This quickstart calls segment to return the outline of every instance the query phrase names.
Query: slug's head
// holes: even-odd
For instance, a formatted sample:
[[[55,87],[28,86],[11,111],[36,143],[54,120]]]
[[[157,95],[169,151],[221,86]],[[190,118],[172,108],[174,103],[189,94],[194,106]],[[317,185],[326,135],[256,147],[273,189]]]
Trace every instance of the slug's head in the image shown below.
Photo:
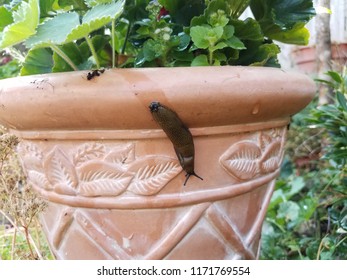
[[[150,111],[153,112],[157,112],[159,108],[161,105],[159,102],[155,101],[153,102],[151,102],[151,104],[149,106]]]

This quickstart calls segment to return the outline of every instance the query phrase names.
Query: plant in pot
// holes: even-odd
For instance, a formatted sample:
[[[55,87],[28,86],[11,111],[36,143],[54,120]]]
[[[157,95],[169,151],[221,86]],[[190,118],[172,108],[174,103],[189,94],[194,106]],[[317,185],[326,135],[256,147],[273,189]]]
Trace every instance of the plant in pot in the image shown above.
[[[183,0],[135,1],[111,0],[47,1],[29,0],[0,7],[0,48],[10,48],[22,42],[28,50],[22,63],[21,77],[2,80],[0,84],[0,122],[21,139],[18,151],[33,188],[50,203],[41,218],[53,253],[60,259],[252,259],[258,256],[261,227],[283,156],[283,147],[290,116],[304,108],[313,97],[315,89],[312,80],[300,74],[283,72],[279,67],[277,56],[281,49],[271,40],[297,44],[307,44],[309,34],[304,26],[315,13],[310,0],[289,1]],[[246,8],[252,9],[254,18],[240,19]]]

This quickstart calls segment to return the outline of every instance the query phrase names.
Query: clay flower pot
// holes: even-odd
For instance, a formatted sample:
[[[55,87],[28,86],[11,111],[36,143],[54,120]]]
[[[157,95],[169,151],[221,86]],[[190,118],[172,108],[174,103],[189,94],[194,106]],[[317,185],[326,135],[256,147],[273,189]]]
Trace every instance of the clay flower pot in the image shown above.
[[[315,84],[303,74],[287,73],[279,69],[244,67],[198,67],[191,68],[114,69],[88,80],[86,71],[22,77],[0,81],[0,121],[21,139],[19,150],[28,178],[35,190],[50,203],[42,217],[42,222],[52,250],[58,259],[254,259],[258,257],[262,224],[284,153],[283,149],[290,116],[304,108],[314,96]],[[192,176],[184,187],[185,177],[170,141],[153,119],[148,107],[152,101],[159,101],[176,112],[193,134],[195,146],[195,171],[204,181]]]

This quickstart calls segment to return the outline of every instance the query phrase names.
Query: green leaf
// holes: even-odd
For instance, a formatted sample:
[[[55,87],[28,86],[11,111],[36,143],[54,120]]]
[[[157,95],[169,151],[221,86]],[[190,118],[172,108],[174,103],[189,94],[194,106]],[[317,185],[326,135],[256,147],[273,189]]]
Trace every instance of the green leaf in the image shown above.
[[[210,45],[208,39],[205,37],[206,35],[211,29],[210,27],[200,26],[195,26],[190,29],[190,35],[192,39],[192,40],[197,47],[203,49],[207,49]]]
[[[306,198],[299,201],[300,211],[300,217],[304,220],[309,220],[315,212],[317,208],[318,204],[318,202],[316,198],[312,198],[306,197]]]
[[[59,45],[63,44],[66,40],[72,29],[79,25],[79,15],[75,12],[67,13],[59,14],[55,17],[46,21],[38,27],[37,34],[25,41],[25,43],[28,48],[39,47],[48,47],[51,45]]]
[[[224,30],[223,27],[215,27],[213,28],[209,26],[195,26],[190,29],[190,35],[194,43],[198,48],[205,49],[210,48],[208,47],[213,46],[222,38]]]
[[[29,75],[48,73],[52,72],[53,63],[52,56],[52,51],[49,49],[45,48],[42,48],[38,49],[34,49],[29,51],[27,55],[23,64],[23,66],[20,73],[22,76]]]
[[[251,18],[247,18],[247,19],[243,21],[241,20],[232,20],[230,23],[234,26],[235,30],[235,36],[242,40],[262,41],[264,37],[260,26],[258,22],[255,20]]]
[[[219,63],[227,61],[227,58],[225,54],[220,52],[215,52],[213,55],[213,59],[215,59],[215,64],[217,60],[218,62]]]
[[[175,51],[173,52],[172,53],[172,58],[177,62],[184,62],[185,67],[186,66],[190,66],[190,65],[194,58],[194,56],[191,52],[187,52]],[[190,63],[185,63],[188,62]]]
[[[343,79],[341,75],[337,72],[333,71],[329,71],[325,74],[328,75],[330,77],[336,82],[340,84],[343,83]]]
[[[114,1],[112,0],[84,0],[85,4],[89,7],[93,7],[98,5],[101,4],[108,4]]]
[[[88,36],[92,32],[106,25],[112,21],[120,17],[123,12],[124,8],[125,0],[118,0],[117,2],[106,4],[99,5],[94,7],[85,14],[82,20],[82,24],[73,29],[67,37],[66,42],[70,42]]]
[[[291,186],[290,190],[286,196],[287,199],[289,199],[294,195],[300,192],[305,186],[305,182],[303,177],[299,176],[297,176],[289,183],[291,183],[290,186]]]
[[[251,0],[250,6],[255,17],[258,21],[265,35],[270,38],[276,40],[287,43],[303,44],[307,43],[308,37],[307,31],[303,26],[316,14],[311,0]]]
[[[234,26],[230,25],[228,25],[224,27],[223,39],[228,39],[233,37],[235,32],[235,30]]]
[[[208,59],[209,58],[205,55],[200,55],[196,57],[195,57],[191,64],[191,66],[209,66]]]
[[[338,102],[345,111],[347,112],[347,102],[346,98],[343,93],[339,92],[337,92],[336,95]]]
[[[0,9],[0,32],[8,25],[14,22],[13,21],[13,20],[11,12],[6,9],[5,7],[1,6]]]
[[[227,40],[226,42],[228,46],[234,49],[240,50],[245,49],[246,49],[246,48],[242,41],[238,38],[234,36],[233,37]]]
[[[19,43],[23,41],[34,34],[39,23],[39,4],[38,0],[29,0],[28,3],[23,1],[17,10],[13,12],[12,16],[14,21],[12,24],[6,26],[4,29],[1,37],[0,48],[5,48]]]
[[[225,14],[229,15],[231,11],[230,12],[230,7],[225,0],[211,0],[206,9],[205,16],[211,20],[211,16],[218,14],[218,11],[222,11],[225,16]],[[220,21],[221,26],[225,26],[228,22],[229,20],[225,23],[225,19],[224,18],[220,18],[221,22]],[[223,25],[222,25],[224,21],[225,24]]]
[[[273,193],[268,209],[268,211],[272,210],[273,209],[278,205],[286,200],[285,194],[284,193],[282,189],[276,189]]]
[[[168,10],[170,15],[174,20],[177,24],[181,24],[184,26],[189,26],[190,23],[193,17],[203,14],[205,7],[205,1],[197,0],[158,0],[159,3],[167,10]]]
[[[221,26],[223,27],[227,25],[230,19],[226,16],[231,13],[230,12],[229,6],[227,4],[224,0],[214,0],[209,3],[209,4],[204,14],[207,19],[209,24],[212,26]]]
[[[54,11],[53,10],[53,7],[52,7],[55,2],[55,0],[45,0],[43,1],[39,1],[40,7],[40,17],[43,18],[49,16],[50,12]]]
[[[191,38],[190,37],[190,36],[184,33],[180,33],[179,35],[178,33],[179,41],[179,45],[174,49],[177,51],[183,51],[187,49],[190,43]]]
[[[74,43],[71,42],[64,45],[60,47],[61,51],[63,51],[65,55],[67,55],[71,60],[77,66],[82,64],[87,60],[90,55],[90,52],[86,53],[81,51],[79,47]],[[52,70],[54,72],[63,72],[72,71],[75,69],[72,69],[70,65],[60,56],[55,52],[54,52],[53,56],[54,66]],[[83,70],[83,69],[79,67],[78,66],[79,70]]]
[[[299,218],[300,208],[298,204],[292,201],[287,201],[280,204],[277,215],[277,218],[284,218],[285,221],[293,221]]]
[[[310,0],[275,0],[273,5],[272,10],[275,21],[277,25],[284,29],[291,29],[299,22],[303,23],[307,23],[315,14],[315,10],[313,6],[313,2]]]
[[[282,29],[291,29],[295,24],[299,22],[306,23],[315,15],[315,11],[312,0],[250,0],[250,6],[252,11],[256,19],[264,23],[277,25]]]
[[[220,42],[215,45],[216,46],[210,47],[210,51],[214,52],[214,51],[223,49],[229,46],[224,42]]]
[[[269,35],[270,38],[287,44],[306,45],[309,43],[310,34],[309,30],[305,27],[303,23],[297,23],[292,29],[288,30],[280,30],[279,28],[275,28],[271,31],[271,35]]]
[[[87,10],[87,7],[84,1],[85,0],[72,0],[74,1],[68,0],[58,0],[58,5],[61,7],[68,7],[72,5],[74,11],[75,10]]]
[[[53,45],[59,45],[70,42],[88,36],[92,31],[96,30],[112,21],[114,19],[120,16],[124,7],[124,0],[109,4],[96,6],[86,13],[82,20],[82,24],[80,24],[79,15],[75,12],[59,14],[52,19],[46,21],[38,27],[37,34],[30,38],[26,42],[26,46],[30,48],[37,47],[47,47]]]
[[[102,35],[97,35],[92,37],[92,43],[95,49],[98,59],[100,63],[100,67],[111,67],[112,65],[112,48],[110,44],[109,43],[110,39],[106,36]]]
[[[152,61],[162,55],[161,45],[157,42],[152,39],[150,39],[146,41],[143,47],[143,53],[145,61]]]
[[[201,26],[207,24],[207,20],[205,16],[206,15],[201,15],[194,17],[191,21],[190,27],[199,26]]]
[[[15,60],[11,60],[11,61],[5,64],[0,66],[0,79],[3,79],[18,76],[19,72],[20,72],[20,68],[19,63]]]
[[[253,61],[256,61],[249,65],[256,66],[267,66],[278,67],[277,56],[278,53],[280,53],[280,50],[278,46],[274,44],[264,44],[259,47],[253,58]]]
[[[175,12],[183,7],[186,1],[187,0],[159,0],[158,2],[167,10],[173,13],[175,13]]]
[[[246,9],[249,5],[250,0],[226,0],[227,3],[229,7],[230,11],[230,15],[235,18],[238,18]]]

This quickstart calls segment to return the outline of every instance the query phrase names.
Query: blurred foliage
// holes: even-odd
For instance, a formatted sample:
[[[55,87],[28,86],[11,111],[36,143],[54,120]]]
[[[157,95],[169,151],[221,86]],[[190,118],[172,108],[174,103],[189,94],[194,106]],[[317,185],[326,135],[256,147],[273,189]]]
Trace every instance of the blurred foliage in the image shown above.
[[[341,73],[333,72],[326,73],[329,77],[325,80],[317,81],[325,83],[332,87],[335,97],[335,103],[321,106],[316,109],[314,102],[305,110],[294,117],[288,136],[287,155],[284,161],[280,177],[276,183],[276,187],[271,201],[263,228],[261,259],[347,259],[347,143],[347,104],[346,100],[347,88],[347,73],[346,68]]]
[[[77,0],[73,1],[59,0],[25,0],[2,1],[0,7],[0,50],[10,50],[19,44],[26,46],[20,75],[28,75],[57,72],[115,67],[159,67],[225,65],[247,65],[280,67],[277,57],[281,50],[274,40],[287,44],[308,45],[310,33],[305,25],[316,15],[312,0],[283,0],[279,1],[249,0],[133,0]],[[254,16],[246,19],[240,17],[248,7]]]
[[[0,79],[3,79],[18,76],[20,69],[20,65],[17,60],[12,60],[12,58],[8,56],[3,53],[0,53]]]

